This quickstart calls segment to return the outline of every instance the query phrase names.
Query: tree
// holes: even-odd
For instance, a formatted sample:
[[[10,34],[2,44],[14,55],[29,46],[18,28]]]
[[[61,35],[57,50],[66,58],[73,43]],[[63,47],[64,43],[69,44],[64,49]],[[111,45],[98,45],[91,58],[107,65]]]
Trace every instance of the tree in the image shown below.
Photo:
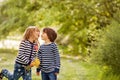
[[[86,56],[88,52],[88,46],[90,46],[92,41],[96,40],[96,34],[93,33],[95,33],[99,30],[100,30],[110,24],[111,19],[115,19],[118,23],[119,21],[119,6],[119,0],[111,0],[113,1],[105,0],[80,0],[43,0],[45,1],[37,0],[8,0],[0,6],[0,31],[1,38],[5,38],[7,36],[12,32],[16,31],[19,33],[23,32],[27,26],[32,25],[36,25],[41,27],[50,26],[55,26],[56,29],[57,27],[60,37],[59,35],[58,43],[61,44],[61,48],[64,48],[63,52],[69,54],[81,55]]]

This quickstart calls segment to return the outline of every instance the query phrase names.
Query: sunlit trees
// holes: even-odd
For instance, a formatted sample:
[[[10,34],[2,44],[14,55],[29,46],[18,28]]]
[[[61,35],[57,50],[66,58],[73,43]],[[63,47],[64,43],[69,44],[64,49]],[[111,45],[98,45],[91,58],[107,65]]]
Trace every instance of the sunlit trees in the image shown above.
[[[88,46],[90,47],[92,44],[96,39],[96,37],[99,31],[100,30],[105,27],[111,23],[111,19],[113,19],[118,22],[120,22],[119,20],[120,16],[119,14],[120,10],[119,11],[120,5],[119,6],[120,1],[118,0],[111,0],[113,1],[107,0],[62,0],[5,0],[7,1],[0,5],[0,38],[4,38],[10,34],[10,33],[15,31],[15,32],[19,33],[23,32],[26,27],[30,25],[36,25],[40,27],[53,26],[58,29],[59,35],[58,40],[57,40],[59,44],[62,44],[61,47],[63,49],[63,53],[69,54],[80,55],[86,56],[88,53]]]

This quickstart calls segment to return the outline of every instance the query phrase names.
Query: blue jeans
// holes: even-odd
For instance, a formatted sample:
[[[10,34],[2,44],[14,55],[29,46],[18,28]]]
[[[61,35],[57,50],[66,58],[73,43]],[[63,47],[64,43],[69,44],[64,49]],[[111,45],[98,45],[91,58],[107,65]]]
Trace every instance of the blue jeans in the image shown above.
[[[41,70],[42,80],[57,80],[57,77],[54,72],[48,73],[42,72]]]
[[[18,80],[21,76],[23,79],[24,80],[31,80],[31,70],[27,71],[26,70],[21,64],[15,63],[14,70],[13,74],[10,73],[7,69],[3,69],[2,72],[3,76],[7,78],[9,79],[7,80]]]

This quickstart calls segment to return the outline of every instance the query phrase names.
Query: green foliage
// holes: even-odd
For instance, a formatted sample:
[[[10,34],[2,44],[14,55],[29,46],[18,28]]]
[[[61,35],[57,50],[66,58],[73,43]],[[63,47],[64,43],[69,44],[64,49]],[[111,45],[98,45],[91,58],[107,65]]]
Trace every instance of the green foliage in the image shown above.
[[[120,59],[120,52],[119,54],[120,50],[120,43],[119,45],[120,41],[120,35],[119,37],[120,31],[120,24],[114,21],[113,21],[110,26],[108,26],[101,36],[102,37],[97,38],[99,39],[98,42],[95,43],[95,47],[93,47],[93,52],[92,50],[93,56],[93,60],[98,63],[102,65],[109,66],[107,67],[113,70],[113,72],[118,73],[120,72],[119,67],[120,69],[120,61],[119,63]]]
[[[120,80],[120,75],[116,74],[115,74],[111,71],[106,71],[108,72],[104,72],[102,75],[102,76],[101,80]]]
[[[61,44],[64,49],[64,51],[63,52],[67,54],[68,53],[77,55],[81,55],[86,56],[88,52],[87,50],[88,47],[94,39],[93,37],[96,37],[97,32],[99,32],[98,29],[102,29],[103,28],[110,24],[111,19],[113,19],[117,22],[120,22],[119,20],[120,16],[119,14],[120,12],[119,7],[120,9],[120,1],[118,0],[111,0],[113,1],[105,0],[80,0],[7,0],[1,4],[0,7],[0,39],[7,38],[5,37],[9,35],[12,33],[16,32],[19,34],[23,33],[27,26],[32,25],[36,25],[40,27],[50,26],[54,26],[54,28],[57,28],[59,33],[58,43]]]

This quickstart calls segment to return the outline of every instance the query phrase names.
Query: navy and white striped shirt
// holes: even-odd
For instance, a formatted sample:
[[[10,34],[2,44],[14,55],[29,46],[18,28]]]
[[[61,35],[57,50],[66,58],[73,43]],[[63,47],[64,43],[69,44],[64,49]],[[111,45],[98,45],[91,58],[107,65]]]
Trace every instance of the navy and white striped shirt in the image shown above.
[[[36,55],[36,51],[37,52],[35,48],[33,47],[37,44],[35,43],[31,43],[30,41],[26,40],[25,40],[21,42],[19,49],[18,55],[16,59],[16,62],[24,65],[29,65]],[[30,57],[31,54],[31,58]],[[31,53],[31,52],[32,52],[33,53]]]
[[[37,72],[41,71],[40,70],[47,73],[55,71],[55,72],[59,72],[60,66],[60,59],[59,52],[57,46],[53,41],[51,44],[45,45],[45,44],[40,46],[38,53],[38,57],[39,57],[41,63],[39,68],[37,68]]]

